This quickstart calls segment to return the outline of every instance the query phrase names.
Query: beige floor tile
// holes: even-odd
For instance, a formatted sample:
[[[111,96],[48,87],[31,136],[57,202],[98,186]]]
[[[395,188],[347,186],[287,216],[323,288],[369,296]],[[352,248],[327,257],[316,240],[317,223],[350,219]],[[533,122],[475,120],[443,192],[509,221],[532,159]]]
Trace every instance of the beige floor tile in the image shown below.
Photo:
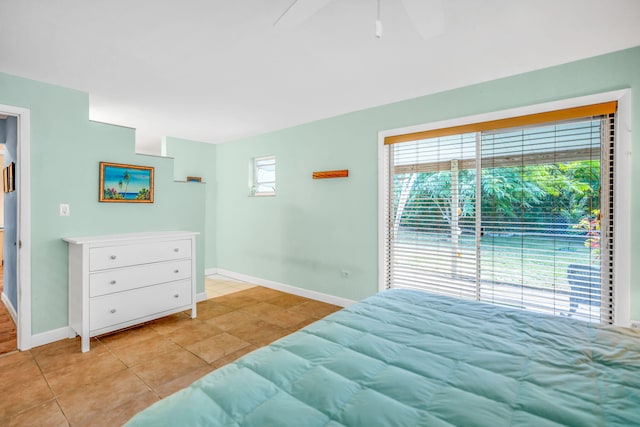
[[[0,391],[5,389],[13,384],[20,383],[37,377],[42,375],[40,369],[30,353],[28,352],[15,352],[0,359],[0,364],[2,371],[2,375],[0,375]],[[2,398],[2,394],[0,394],[0,398]]]
[[[118,372],[95,383],[81,387],[57,397],[58,402],[71,425],[89,425],[97,418],[97,414],[104,413],[127,403],[150,391],[148,386],[129,369]]]
[[[43,404],[54,397],[48,385],[42,376],[38,376],[18,383],[11,384],[2,390],[2,397],[0,400],[0,419],[5,419],[18,414],[26,410]]]
[[[180,348],[179,350],[160,356],[154,359],[131,368],[134,372],[148,384],[151,388],[155,389],[164,384],[202,367],[206,364],[204,361],[188,351]]]
[[[75,349],[81,349],[81,339],[78,335],[74,338],[68,339],[64,339],[30,349],[29,351],[35,356],[43,352],[52,352],[58,350],[67,349],[71,351]],[[93,345],[96,340],[95,338],[91,338],[91,344]]]
[[[188,373],[158,386],[154,391],[159,396],[163,398],[172,394],[188,386],[195,381],[214,370],[215,367],[207,364],[202,367]]]
[[[30,351],[34,354],[36,361],[43,372],[49,372],[77,363],[97,357],[103,353],[108,352],[108,350],[103,344],[96,340],[91,340],[91,347],[90,352],[82,353],[80,338],[64,340],[43,346],[35,351]]]
[[[198,303],[197,311],[198,310],[197,318],[204,321],[230,312],[235,310],[234,308],[223,305],[215,302],[211,300],[209,300]]]
[[[253,345],[249,345],[234,352],[224,356],[212,362],[211,361],[211,366],[216,368],[216,369],[233,362],[239,358],[255,350],[259,347]]]
[[[144,325],[122,331],[98,337],[98,340],[110,348],[117,348],[131,346],[150,339],[162,337],[155,329],[148,327],[148,323]]]
[[[118,406],[99,412],[95,414],[79,425],[82,427],[105,427],[120,426],[127,422],[131,417],[159,400],[155,392],[147,391],[135,396],[136,397]]]
[[[309,318],[298,313],[286,310],[279,310],[268,313],[265,313],[260,317],[267,322],[283,328],[294,328],[303,323]]]
[[[168,339],[183,347],[206,338],[216,335],[223,331],[211,323],[196,319],[194,319],[189,324],[181,327],[166,335],[167,339]]]
[[[318,319],[322,318],[334,312],[339,311],[342,307],[336,306],[318,301],[310,300],[302,304],[297,305],[288,309],[289,311],[294,312],[307,317]]]
[[[232,279],[221,276],[210,276],[205,279],[205,290],[208,299],[216,298],[252,288],[257,286],[254,284],[236,281]]]
[[[301,322],[289,328],[292,331],[296,331],[310,324],[315,322],[320,319],[312,318],[307,318]]]
[[[95,383],[126,368],[125,364],[120,361],[115,355],[107,351],[95,355],[95,357],[85,359],[56,370],[50,371],[44,374],[48,383],[55,395],[60,395],[69,391],[80,387],[84,385]]]
[[[119,358],[126,366],[130,367],[135,366],[148,361],[156,357],[179,350],[180,347],[164,336],[160,335],[156,338],[152,338],[124,347],[118,347],[111,350],[115,356]]]
[[[242,340],[255,345],[262,345],[270,340],[272,341],[290,333],[283,328],[266,322],[260,319],[256,320],[239,325],[228,330],[228,333]]]
[[[6,366],[7,367],[15,364],[24,362],[26,360],[32,360],[33,358],[31,352],[12,352],[14,353],[0,355],[0,369],[2,369]]]
[[[245,290],[249,289],[256,288],[256,285],[254,285],[246,283],[235,283],[230,286],[232,288],[230,289],[241,290]]]
[[[283,311],[283,308],[264,302],[257,302],[257,303],[247,306],[240,308],[239,311],[246,312],[258,317],[262,317],[265,315]]]
[[[302,304],[310,300],[309,299],[295,295],[291,294],[284,294],[286,295],[279,296],[273,299],[268,299],[270,304],[279,306],[285,308],[290,308],[294,306]]]
[[[270,301],[268,300],[288,295],[283,292],[263,287],[254,287],[239,292],[238,295],[248,297],[260,301]]]
[[[28,410],[17,415],[8,420],[6,424],[9,427],[66,427],[70,425],[62,412],[58,404],[54,399],[44,404]]]
[[[225,278],[224,278],[205,277],[205,286],[209,285],[216,286],[222,285],[229,281],[229,279]]]
[[[248,322],[252,322],[260,319],[252,314],[245,311],[236,310],[213,318],[205,321],[215,326],[224,331],[228,330]]]
[[[208,363],[210,363],[250,345],[251,344],[235,336],[225,333],[224,333],[199,341],[186,348]]]
[[[154,321],[148,324],[157,332],[164,335],[172,332],[176,329],[180,327],[184,324],[189,322],[192,320],[190,316],[184,312],[180,312]]]
[[[240,308],[248,305],[255,304],[256,300],[247,296],[240,295],[245,291],[241,291],[239,292],[235,292],[230,294],[215,298],[214,301],[220,304],[235,308]]]

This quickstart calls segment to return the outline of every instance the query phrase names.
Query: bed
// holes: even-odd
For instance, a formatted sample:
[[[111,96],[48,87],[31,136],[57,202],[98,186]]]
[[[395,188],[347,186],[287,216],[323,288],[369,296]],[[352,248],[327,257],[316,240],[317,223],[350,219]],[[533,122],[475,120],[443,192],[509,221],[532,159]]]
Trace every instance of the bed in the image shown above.
[[[568,318],[554,317],[405,289],[393,289],[378,294],[333,314],[213,372],[133,417],[126,426],[440,426],[640,426],[640,332],[630,329],[591,324]]]

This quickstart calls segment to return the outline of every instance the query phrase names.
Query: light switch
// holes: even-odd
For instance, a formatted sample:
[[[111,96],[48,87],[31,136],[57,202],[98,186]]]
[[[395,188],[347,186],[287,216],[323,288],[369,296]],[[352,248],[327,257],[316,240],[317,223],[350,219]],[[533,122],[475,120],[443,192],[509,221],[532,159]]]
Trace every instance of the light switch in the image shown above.
[[[70,216],[70,208],[69,204],[60,204],[59,207],[59,215],[62,216]]]

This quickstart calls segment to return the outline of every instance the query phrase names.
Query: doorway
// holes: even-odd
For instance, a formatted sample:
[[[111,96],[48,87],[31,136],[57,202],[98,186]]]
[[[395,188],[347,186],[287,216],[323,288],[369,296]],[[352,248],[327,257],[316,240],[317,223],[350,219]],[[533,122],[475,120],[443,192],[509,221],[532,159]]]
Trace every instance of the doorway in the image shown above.
[[[8,353],[17,349],[17,318],[16,314],[17,300],[17,284],[15,274],[15,257],[15,248],[8,258],[9,263],[5,264],[5,225],[11,230],[10,235],[14,235],[16,227],[16,199],[15,188],[13,184],[13,175],[9,177],[9,170],[14,168],[7,166],[13,161],[17,146],[17,116],[0,115],[0,168],[3,172],[3,190],[0,194],[0,288],[2,296],[2,305],[0,305],[0,354]],[[5,204],[11,212],[5,217]],[[6,266],[9,270],[8,275],[5,271]],[[14,194],[9,194],[12,189]],[[12,239],[7,235],[7,240]]]
[[[4,264],[2,268],[3,276],[2,302],[15,326],[15,350],[30,350],[32,340],[31,331],[30,228],[30,111],[24,108],[5,105],[0,105],[0,141],[4,146],[4,161],[1,165],[4,173],[6,165],[14,164],[7,170],[7,179],[3,179],[3,184],[7,182],[3,192],[4,211],[3,238],[3,256]],[[12,187],[15,191],[9,191]],[[0,346],[0,352],[4,349]]]

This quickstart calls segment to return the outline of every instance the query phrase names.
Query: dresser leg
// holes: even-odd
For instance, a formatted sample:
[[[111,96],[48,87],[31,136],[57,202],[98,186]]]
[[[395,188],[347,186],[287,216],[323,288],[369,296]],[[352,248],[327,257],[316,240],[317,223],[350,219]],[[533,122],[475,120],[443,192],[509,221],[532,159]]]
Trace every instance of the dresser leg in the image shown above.
[[[81,337],[81,341],[82,351],[84,353],[89,351],[90,349],[90,339],[88,335],[86,335]]]

